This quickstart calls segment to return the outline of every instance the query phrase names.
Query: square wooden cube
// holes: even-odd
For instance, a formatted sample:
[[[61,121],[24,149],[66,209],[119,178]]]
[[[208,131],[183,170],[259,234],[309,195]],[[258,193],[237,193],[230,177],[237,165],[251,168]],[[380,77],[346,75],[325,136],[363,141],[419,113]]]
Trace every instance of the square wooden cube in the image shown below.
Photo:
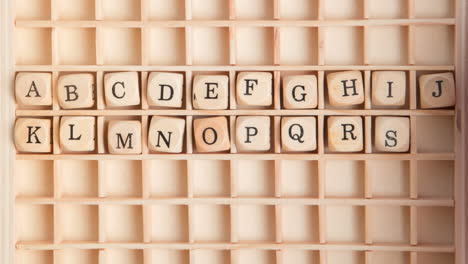
[[[184,80],[184,75],[179,73],[153,72],[149,74],[147,88],[147,100],[149,105],[152,106],[165,107],[178,108],[182,107],[183,86]]]
[[[130,106],[139,105],[140,103],[139,80],[137,72],[116,72],[114,73],[109,73],[105,74],[104,79],[104,89],[105,99],[107,106],[113,107]]]
[[[241,116],[236,119],[236,145],[239,151],[265,151],[270,150],[271,146],[270,131],[270,118],[267,116]]]
[[[108,147],[109,153],[114,154],[140,154],[142,149],[141,134],[141,125],[140,121],[134,120],[110,120],[108,126]]]
[[[327,82],[329,101],[330,105],[335,106],[345,106],[358,105],[364,103],[364,91],[362,73],[359,71],[345,71],[341,72],[332,73],[327,75]]]
[[[86,116],[67,116],[61,118],[60,127],[60,144],[63,150],[68,151],[95,151],[95,118]]]
[[[456,101],[455,96],[455,82],[453,74],[454,73],[448,72],[446,73],[429,74],[420,76],[419,80],[420,98],[421,108],[441,108],[454,106]]]
[[[31,118],[17,118],[14,131],[14,137],[16,148],[19,152],[27,152],[46,153],[51,152],[52,148],[51,143],[51,120],[47,119]]]
[[[157,116],[153,116],[150,125],[148,135],[148,145],[149,149],[155,151],[159,152],[178,153],[182,152],[184,139],[185,125],[185,119],[180,118]]]
[[[284,151],[294,152],[298,152],[311,151],[316,150],[317,146],[317,138],[316,117],[283,117],[281,120],[281,146]]]
[[[52,105],[52,77],[51,73],[44,73],[22,72],[17,74],[15,82],[15,93],[16,99],[20,104],[27,105],[41,106]]]
[[[363,150],[363,124],[361,116],[332,116],[327,119],[328,131],[328,147],[330,151],[337,152],[358,152]]]
[[[229,84],[229,77],[224,75],[198,75],[194,77],[192,90],[193,106],[196,109],[209,109],[213,110],[228,109]]]
[[[380,106],[401,106],[405,105],[406,99],[406,73],[403,71],[378,71],[372,73],[372,104]]]
[[[268,106],[272,105],[272,74],[268,72],[243,72],[238,74],[237,78],[236,87],[236,92],[237,102],[239,105],[260,106]]]
[[[289,109],[309,109],[316,108],[318,103],[317,102],[318,95],[317,88],[317,77],[314,75],[297,75],[293,76],[287,76],[283,78],[283,102],[284,108]]]
[[[409,151],[410,145],[410,119],[407,117],[390,117],[380,116],[376,117],[375,124],[375,146],[376,150],[386,152],[405,152]]]
[[[230,149],[230,144],[228,123],[226,117],[220,116],[221,117],[202,118],[194,120],[194,138],[197,152],[214,152],[225,151]]]
[[[59,77],[58,82],[57,93],[58,97],[58,101],[61,108],[66,109],[88,108],[93,106],[95,102],[94,95],[94,76],[89,73],[82,73],[78,74],[73,74],[63,75]]]

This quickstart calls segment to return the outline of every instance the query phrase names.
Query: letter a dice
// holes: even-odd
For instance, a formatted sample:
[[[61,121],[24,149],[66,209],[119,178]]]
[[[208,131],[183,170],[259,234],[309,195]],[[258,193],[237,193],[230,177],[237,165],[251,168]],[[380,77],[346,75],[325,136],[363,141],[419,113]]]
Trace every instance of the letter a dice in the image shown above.
[[[184,138],[185,120],[181,118],[154,116],[151,120],[148,136],[148,141],[149,149],[158,152],[178,153],[182,152]]]
[[[46,153],[51,152],[51,120],[47,119],[24,118],[20,118],[16,120],[14,136],[16,148],[19,152],[27,152]]]
[[[377,151],[390,152],[408,152],[410,145],[410,121],[408,117],[377,117],[375,121],[376,128],[375,129],[375,147]]]
[[[330,151],[337,152],[358,152],[363,150],[363,135],[362,118],[358,116],[333,116],[328,118],[328,147]]]
[[[22,73],[18,73],[16,77],[15,85],[15,89],[16,99],[20,104],[25,105],[32,105],[39,106],[52,105],[52,79],[50,73],[31,73],[26,72]]]
[[[330,105],[335,106],[345,106],[358,105],[364,103],[364,93],[362,75],[360,71],[347,71],[343,72],[339,72],[333,73],[327,75],[327,82],[329,101]]]
[[[422,75],[419,80],[421,104],[421,108],[439,108],[450,107],[455,105],[455,83],[454,79],[453,74],[449,72],[450,73],[442,73],[436,74]]]
[[[108,129],[108,147],[109,153],[114,154],[140,154],[142,149],[141,134],[141,125],[140,121],[125,121],[113,120],[109,122]]]

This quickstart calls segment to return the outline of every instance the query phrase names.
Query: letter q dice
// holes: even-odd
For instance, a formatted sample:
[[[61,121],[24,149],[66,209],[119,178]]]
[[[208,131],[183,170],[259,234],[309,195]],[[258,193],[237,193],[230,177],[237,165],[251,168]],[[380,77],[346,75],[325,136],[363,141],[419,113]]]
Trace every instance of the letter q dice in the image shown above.
[[[18,118],[16,121],[15,128],[14,137],[16,148],[19,152],[27,152],[46,153],[51,152],[52,147],[51,144],[51,120],[47,119],[27,118]]]
[[[454,77],[452,73],[448,72],[449,73],[441,73],[435,74],[423,75],[419,78],[420,94],[420,98],[421,108],[439,108],[450,107],[455,105],[455,84]]]
[[[237,102],[239,105],[254,106],[268,106],[272,105],[272,74],[268,72],[243,72],[238,74],[237,78],[236,87],[236,92]]]
[[[58,97],[58,101],[60,105],[63,109],[67,109],[88,108],[94,106],[94,95],[93,91],[94,83],[94,78],[92,74],[86,73],[81,74],[71,74],[60,76],[58,80],[58,86],[57,91]]]
[[[358,152],[363,150],[363,133],[362,118],[359,116],[333,116],[328,118],[327,122],[328,126],[328,147],[330,151],[337,152]]]
[[[388,152],[408,152],[410,145],[410,121],[408,117],[390,117],[380,116],[376,117],[375,124],[376,125],[375,132],[375,147],[377,151]]]
[[[248,152],[251,151],[265,151],[270,150],[271,146],[270,139],[270,118],[266,116],[242,116],[237,118],[236,123],[236,145],[239,150]]]
[[[151,72],[148,78],[147,93],[147,101],[150,106],[166,107],[175,108],[180,108],[182,105],[183,83],[184,75],[179,73]]]
[[[182,152],[182,150],[184,139],[185,120],[181,118],[166,117],[158,116],[154,116],[151,120],[148,136],[148,141],[149,149],[158,152],[178,153]]]
[[[132,106],[140,104],[139,85],[138,72],[117,72],[115,73],[109,73],[105,74],[104,81],[104,91],[106,104],[111,107]]]
[[[141,134],[141,125],[140,121],[132,120],[128,121],[116,120],[111,120],[108,125],[108,149],[111,154],[140,154],[142,149]]]
[[[317,148],[316,131],[316,117],[283,117],[281,120],[281,137],[282,149],[287,152],[299,152],[312,151]]]
[[[362,75],[360,71],[346,71],[333,73],[327,75],[327,82],[329,101],[330,105],[335,106],[345,106],[358,105],[364,103],[364,92]]]
[[[77,116],[69,116],[61,118],[60,127],[60,144],[63,150],[72,152],[79,151],[95,151],[95,117]]]
[[[18,103],[23,105],[40,106],[52,105],[52,80],[51,73],[41,73],[23,72],[17,74],[15,84],[15,91],[16,99]]]
[[[288,76],[284,77],[283,82],[283,100],[284,108],[289,109],[309,109],[317,107],[317,77],[314,75],[297,75],[295,76]]]
[[[195,109],[203,109],[216,110],[227,109],[228,106],[229,80],[228,76],[222,75],[198,75],[194,77],[193,92],[193,105]]]

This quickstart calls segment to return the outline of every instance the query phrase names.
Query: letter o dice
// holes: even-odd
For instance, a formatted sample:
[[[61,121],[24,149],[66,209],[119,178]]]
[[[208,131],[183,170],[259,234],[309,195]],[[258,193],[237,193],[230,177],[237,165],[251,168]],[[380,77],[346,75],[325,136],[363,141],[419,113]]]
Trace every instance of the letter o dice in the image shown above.
[[[327,119],[328,129],[328,147],[330,151],[335,152],[358,152],[363,150],[363,124],[361,116],[332,116]]]
[[[455,82],[453,74],[449,72],[450,73],[441,73],[435,74],[423,75],[419,78],[420,98],[421,108],[427,109],[428,108],[438,108],[451,107],[455,105]]]
[[[375,148],[377,151],[388,152],[405,152],[409,151],[410,143],[410,119],[407,117],[390,117],[380,116],[376,117],[375,124]]]
[[[138,73],[136,72],[118,72],[114,73],[109,73],[105,74],[104,81],[104,92],[106,104],[111,107],[133,106],[141,104],[140,103],[139,82]]]
[[[203,118],[196,119],[193,121],[194,127],[194,134],[196,149],[199,152],[215,152],[226,151],[230,149],[230,144],[228,124],[226,117],[220,116],[221,117]]]

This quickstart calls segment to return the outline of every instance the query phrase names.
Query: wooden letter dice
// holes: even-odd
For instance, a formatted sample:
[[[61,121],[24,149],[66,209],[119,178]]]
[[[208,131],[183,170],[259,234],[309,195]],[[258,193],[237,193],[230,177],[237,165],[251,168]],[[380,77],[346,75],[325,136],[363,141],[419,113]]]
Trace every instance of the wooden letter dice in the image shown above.
[[[300,152],[311,151],[316,150],[317,146],[316,133],[316,117],[283,117],[281,120],[281,139],[282,149],[287,152]]]
[[[317,107],[317,77],[314,75],[298,75],[296,76],[288,76],[284,77],[283,82],[283,100],[284,108],[289,109],[308,109]]]
[[[214,110],[227,109],[228,107],[229,80],[228,76],[222,75],[198,75],[194,77],[193,92],[193,105],[195,109],[210,109]]]
[[[16,147],[19,152],[27,152],[46,153],[51,152],[51,120],[47,119],[27,118],[17,118],[15,126],[14,138]]]
[[[116,73],[109,73],[105,74],[104,81],[104,90],[105,98],[107,106],[114,107],[140,105],[139,85],[138,72],[118,72]]]
[[[421,108],[439,108],[450,107],[455,105],[455,84],[454,77],[452,73],[448,72],[449,73],[440,73],[436,74],[422,75],[419,79],[420,92]]]
[[[410,143],[410,121],[408,117],[376,117],[375,124],[376,125],[375,132],[375,147],[377,151],[390,152],[405,152],[409,151]]]
[[[152,106],[165,107],[178,108],[182,107],[183,83],[184,75],[177,73],[151,72],[148,78],[147,93],[147,100],[149,105]]]
[[[60,143],[63,150],[72,152],[77,151],[95,151],[95,117],[73,116],[68,117],[62,117],[60,124]]]
[[[332,73],[327,75],[327,81],[329,101],[330,105],[335,106],[345,106],[358,105],[364,103],[364,95],[363,82],[362,75],[360,71],[346,71],[344,72],[340,72]]]
[[[44,106],[48,105],[52,105],[52,80],[51,73],[34,73],[25,72],[17,74],[15,84],[15,91],[16,99],[19,104],[25,105]]]
[[[109,122],[108,129],[108,147],[109,153],[114,154],[140,154],[142,149],[141,136],[141,125],[140,121],[127,121],[113,120]]]
[[[406,97],[406,76],[405,72],[401,71],[378,71],[372,73],[372,104],[379,106],[401,106],[405,105]]]
[[[359,116],[333,116],[328,118],[328,147],[330,151],[337,152],[358,152],[363,150],[363,129],[362,118]]]
[[[61,76],[58,80],[58,85],[57,92],[59,105],[64,109],[88,108],[94,106],[94,95],[93,91],[94,83],[94,79],[93,75],[88,73],[82,74],[70,74]]]
[[[149,149],[158,152],[178,153],[182,152],[184,138],[185,124],[185,120],[181,118],[165,117],[157,116],[153,116],[150,124],[148,136],[148,145]]]
[[[226,117],[220,116],[221,117],[203,118],[194,120],[194,135],[196,148],[198,152],[214,152],[225,151],[230,149],[230,144],[228,124]]]
[[[239,151],[265,151],[270,150],[271,145],[270,134],[270,118],[267,116],[244,116],[236,118],[236,145]]]
[[[240,105],[259,106],[268,106],[272,105],[272,74],[267,72],[243,72],[239,73],[237,77],[236,90],[237,103]]]

